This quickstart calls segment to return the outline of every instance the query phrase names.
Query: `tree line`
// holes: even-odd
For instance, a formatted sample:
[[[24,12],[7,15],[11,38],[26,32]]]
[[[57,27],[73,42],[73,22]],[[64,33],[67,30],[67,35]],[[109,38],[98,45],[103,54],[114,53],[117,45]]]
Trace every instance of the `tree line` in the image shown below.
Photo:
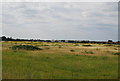
[[[2,36],[1,38],[0,36],[0,41],[27,41],[40,42],[61,42],[74,43],[91,43],[104,44],[120,44],[120,41],[114,42],[112,40],[104,41],[96,41],[82,40],[47,40],[33,39],[17,39],[19,38],[15,39],[11,37]]]

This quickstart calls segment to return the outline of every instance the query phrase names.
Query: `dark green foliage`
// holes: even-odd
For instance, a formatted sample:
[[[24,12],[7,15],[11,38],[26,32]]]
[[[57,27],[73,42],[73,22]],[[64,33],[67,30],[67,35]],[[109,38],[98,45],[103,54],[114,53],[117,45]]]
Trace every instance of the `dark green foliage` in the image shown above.
[[[42,49],[35,46],[29,45],[15,45],[11,47],[13,50],[19,49],[30,50],[42,50]]]
[[[120,52],[115,52],[117,53],[113,53],[113,55],[120,55]]]
[[[69,51],[74,52],[76,51],[72,49]]]
[[[41,45],[44,46],[50,46],[48,45]]]
[[[91,47],[93,45],[81,45],[87,47]]]

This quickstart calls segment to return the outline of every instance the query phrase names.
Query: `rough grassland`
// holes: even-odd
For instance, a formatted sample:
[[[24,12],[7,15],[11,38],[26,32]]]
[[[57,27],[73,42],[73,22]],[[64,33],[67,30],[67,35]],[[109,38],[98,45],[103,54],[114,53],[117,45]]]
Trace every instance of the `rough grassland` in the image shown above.
[[[118,77],[118,55],[114,55],[114,53],[118,52],[118,50],[117,45],[107,46],[106,46],[102,44],[90,44],[93,46],[89,47],[85,47],[83,45],[85,44],[80,44],[78,43],[77,45],[69,43],[50,43],[32,42],[3,42],[2,54],[3,64],[3,71],[2,75],[3,79],[114,79]],[[10,47],[16,45],[30,45],[37,46],[43,49],[43,50],[32,51],[24,50],[12,50]],[[70,50],[74,50],[75,51],[70,51]]]

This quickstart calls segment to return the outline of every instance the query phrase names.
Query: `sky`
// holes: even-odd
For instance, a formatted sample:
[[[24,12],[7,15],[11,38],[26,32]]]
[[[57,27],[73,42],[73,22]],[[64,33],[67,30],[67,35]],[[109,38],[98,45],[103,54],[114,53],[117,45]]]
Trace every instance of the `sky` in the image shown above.
[[[6,3],[2,3],[2,35],[9,36],[16,38],[41,39],[61,39],[72,40],[70,39],[77,40],[107,40],[111,39],[114,40],[118,40],[118,3],[116,2],[4,2]]]

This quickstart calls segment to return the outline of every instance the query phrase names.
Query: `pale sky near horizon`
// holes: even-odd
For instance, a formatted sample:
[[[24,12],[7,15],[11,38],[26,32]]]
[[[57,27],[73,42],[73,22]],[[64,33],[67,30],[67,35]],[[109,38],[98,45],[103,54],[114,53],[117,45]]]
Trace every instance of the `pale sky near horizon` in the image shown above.
[[[7,2],[9,3],[3,3],[2,14],[2,24],[3,26],[2,31],[2,35],[11,36],[11,37],[20,38],[31,38],[38,39],[36,38],[45,39],[71,39],[82,40],[86,39],[91,40],[106,40],[110,39],[114,40],[118,40],[118,3],[116,2],[70,2],[56,2],[58,3],[52,2],[53,3],[47,2],[15,2],[11,3]]]

